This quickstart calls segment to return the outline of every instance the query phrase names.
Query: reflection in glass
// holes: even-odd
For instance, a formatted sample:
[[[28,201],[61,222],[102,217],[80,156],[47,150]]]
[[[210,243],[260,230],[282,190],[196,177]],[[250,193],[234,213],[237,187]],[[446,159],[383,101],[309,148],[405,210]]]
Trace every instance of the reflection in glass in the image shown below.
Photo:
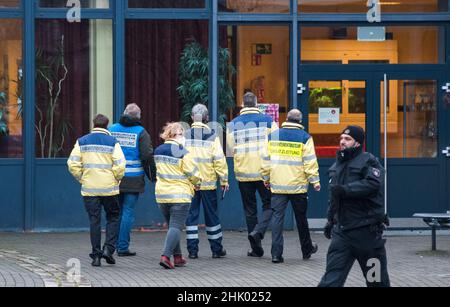
[[[437,156],[437,107],[436,103],[437,95],[437,82],[434,80],[398,80],[390,81],[389,92],[394,91],[394,97],[390,92],[388,110],[388,157],[391,158],[429,158]],[[382,140],[384,139],[384,102],[382,98],[381,102],[381,128]],[[384,95],[384,82],[381,82],[382,96]],[[384,145],[382,141],[382,156],[384,157]],[[398,104],[398,111],[393,109]],[[395,113],[395,119],[391,113]]]
[[[340,134],[347,125],[358,125],[365,128],[366,114],[366,81],[343,80],[339,81],[317,80],[311,80],[309,83],[309,132],[314,138],[317,156],[321,158],[331,158],[335,157],[338,146]],[[338,108],[338,112],[332,108]]]
[[[15,8],[20,6],[20,0],[0,0],[0,8]]]
[[[22,129],[23,124],[22,115],[22,108],[24,100],[23,91],[23,84],[22,35],[22,21],[10,19],[8,20],[0,20],[0,158],[19,158],[23,156]]]
[[[428,26],[395,26],[379,27],[373,26],[355,27],[338,26],[334,27],[302,27],[301,32],[301,64],[328,64],[332,63],[351,64],[426,64],[445,63],[445,40],[439,38],[446,33],[444,27]]]
[[[37,20],[36,25],[36,110],[35,114],[36,142],[36,157],[44,158],[67,157],[72,149],[76,139],[90,131],[92,118],[95,114],[102,113],[112,120],[113,83],[112,26],[112,20],[83,20],[79,23],[69,23],[65,20]]]
[[[39,2],[39,6],[41,7],[54,8],[64,8],[73,7],[73,5],[68,5],[69,1],[65,0],[40,0]],[[109,0],[81,0],[80,3],[81,4],[81,8],[101,8],[106,9],[110,7],[109,4]]]
[[[235,102],[238,107],[230,113],[230,119],[238,114],[242,105],[242,98],[244,94],[249,91],[253,92],[258,98],[258,102],[262,111],[271,116],[275,121],[280,123],[285,121],[289,103],[290,46],[289,29],[287,26],[220,26],[220,47],[227,48],[231,51],[232,66],[236,67],[237,72],[234,82]]]
[[[368,9],[366,0],[327,0],[323,1],[311,0],[299,0],[299,13],[366,13]],[[406,13],[417,12],[421,13],[428,12],[443,12],[448,10],[448,0],[398,0],[394,1],[384,0],[380,0],[381,9],[381,13]]]
[[[205,0],[128,0],[128,4],[129,8],[205,8]]]
[[[170,121],[178,121],[183,117],[190,117],[190,110],[185,109],[187,113],[182,112],[184,103],[208,103],[208,69],[198,70],[199,66],[207,67],[209,59],[207,54],[209,40],[208,21],[202,20],[127,20],[126,25],[126,68],[125,75],[126,79],[125,94],[127,103],[134,102],[140,106],[142,111],[142,122],[151,135],[152,141],[156,144],[161,144],[159,134],[163,126]],[[190,70],[189,65],[195,66],[195,70],[199,73],[189,78],[180,72]],[[191,64],[182,61],[183,54],[193,55],[188,57]],[[194,97],[191,101],[183,100],[182,96]],[[185,84],[185,89],[182,94],[178,88]],[[191,82],[194,78],[198,81],[195,85]]]
[[[219,0],[219,11],[224,12],[254,13],[290,13],[290,0]]]

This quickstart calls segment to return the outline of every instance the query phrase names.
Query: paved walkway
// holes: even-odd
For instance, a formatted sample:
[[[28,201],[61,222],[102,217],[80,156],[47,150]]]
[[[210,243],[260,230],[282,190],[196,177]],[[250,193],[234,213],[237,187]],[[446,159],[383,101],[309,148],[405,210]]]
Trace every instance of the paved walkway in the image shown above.
[[[315,233],[311,236],[319,245],[319,252],[307,261],[301,260],[297,232],[285,232],[285,264],[272,264],[270,260],[270,233],[264,241],[265,257],[258,259],[247,257],[248,243],[244,232],[224,232],[224,244],[228,254],[226,258],[212,260],[204,230],[199,237],[201,241],[199,259],[189,260],[186,267],[173,270],[164,270],[157,264],[166,232],[132,233],[132,248],[137,251],[138,257],[116,258],[117,262],[115,266],[106,265],[105,261],[100,269],[91,267],[88,255],[90,251],[88,233],[38,234],[16,234],[6,233],[0,234],[0,287],[24,286],[29,287],[58,286],[92,286],[96,287],[129,286],[222,287],[267,287],[316,286],[324,272],[326,253],[329,243],[320,233]],[[389,236],[387,247],[390,278],[393,286],[450,286],[450,236],[438,236],[438,252],[430,252],[430,236]],[[81,280],[67,280],[66,273],[69,269],[66,264],[70,258],[78,258],[81,264]],[[345,286],[365,286],[359,267],[355,264]]]

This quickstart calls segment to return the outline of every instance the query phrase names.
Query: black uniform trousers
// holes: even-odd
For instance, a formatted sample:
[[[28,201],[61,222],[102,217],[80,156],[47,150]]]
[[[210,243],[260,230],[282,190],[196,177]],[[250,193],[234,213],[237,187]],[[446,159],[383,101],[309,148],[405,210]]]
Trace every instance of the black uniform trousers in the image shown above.
[[[373,225],[349,230],[340,230],[338,226],[335,226],[332,232],[332,240],[328,250],[326,272],[319,284],[319,287],[341,287],[343,286],[355,260],[357,260],[364,276],[368,287],[390,287],[390,282],[387,267],[387,260],[385,246],[385,240],[382,236],[383,233],[382,226]]]
[[[307,211],[307,196],[306,192],[301,194],[272,194],[272,199],[271,204],[273,212],[272,223],[272,248],[271,252],[273,257],[281,257],[283,253],[283,247],[284,243],[283,236],[283,232],[285,212],[290,201],[293,209],[297,226],[300,243],[303,255],[308,255],[313,249],[308,222],[306,215]]]
[[[90,222],[90,236],[92,248],[91,258],[100,257],[103,253],[101,246],[101,212],[103,206],[106,214],[107,225],[106,223],[106,237],[103,249],[107,249],[110,255],[114,254],[116,246],[120,223],[119,224],[120,216],[120,209],[118,196],[93,196],[95,197],[85,196],[84,198],[85,208],[88,214]]]
[[[239,187],[243,203],[244,210],[246,218],[247,229],[249,234],[254,231],[258,232],[263,237],[270,223],[272,217],[271,200],[271,192],[264,185],[263,181],[255,181],[253,182],[239,182]],[[256,192],[258,192],[261,198],[263,205],[262,220],[258,223],[257,201],[256,196]]]

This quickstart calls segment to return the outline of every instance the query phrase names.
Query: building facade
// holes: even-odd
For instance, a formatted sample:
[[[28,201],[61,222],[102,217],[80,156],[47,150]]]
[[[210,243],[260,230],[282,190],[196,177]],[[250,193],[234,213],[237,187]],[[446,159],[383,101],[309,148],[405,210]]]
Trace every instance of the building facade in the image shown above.
[[[154,145],[160,144],[159,133],[164,123],[186,118],[184,106],[191,99],[209,104],[212,120],[224,123],[234,118],[240,109],[243,93],[251,90],[257,95],[262,109],[281,123],[291,107],[300,108],[304,115],[303,124],[314,137],[323,187],[322,192],[310,194],[309,218],[321,226],[327,207],[326,170],[333,162],[340,132],[347,124],[358,124],[366,129],[366,148],[387,164],[387,210],[397,228],[422,226],[410,217],[416,212],[444,212],[450,209],[450,107],[450,1],[444,0],[200,0],[0,0],[0,230],[24,231],[87,229],[88,224],[77,182],[67,173],[66,160],[77,137],[90,132],[92,116],[100,112],[117,121],[127,103],[135,102],[142,108],[143,124],[151,134]],[[244,229],[245,223],[237,182],[232,179],[230,192],[219,206],[223,227],[227,229]],[[149,185],[137,208],[137,226],[160,227],[163,220],[154,200],[154,186]],[[287,228],[293,228],[292,212],[288,214]],[[231,178],[233,165],[229,157]]]

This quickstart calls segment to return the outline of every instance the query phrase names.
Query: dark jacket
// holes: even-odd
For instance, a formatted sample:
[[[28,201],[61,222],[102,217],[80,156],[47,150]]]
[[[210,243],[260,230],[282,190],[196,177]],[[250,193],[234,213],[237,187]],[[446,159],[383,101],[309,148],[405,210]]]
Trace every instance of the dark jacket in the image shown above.
[[[142,163],[145,173],[150,181],[156,181],[156,168],[153,156],[153,149],[151,140],[150,136],[146,130],[144,129],[139,138],[139,147],[140,159]],[[120,193],[143,193],[145,188],[145,183],[144,176],[140,176],[136,177],[124,177],[121,182],[120,187]],[[120,124],[126,127],[136,126],[141,125],[140,121],[127,115],[123,115],[120,120]]]
[[[347,230],[380,223],[384,222],[384,170],[377,158],[371,154],[366,152],[362,152],[362,147],[343,150],[337,152],[337,161],[332,165],[328,171],[330,181],[330,185],[342,185],[345,192],[341,197],[335,197],[330,191],[330,202],[328,212],[328,220],[337,222],[338,227],[342,230]]]

